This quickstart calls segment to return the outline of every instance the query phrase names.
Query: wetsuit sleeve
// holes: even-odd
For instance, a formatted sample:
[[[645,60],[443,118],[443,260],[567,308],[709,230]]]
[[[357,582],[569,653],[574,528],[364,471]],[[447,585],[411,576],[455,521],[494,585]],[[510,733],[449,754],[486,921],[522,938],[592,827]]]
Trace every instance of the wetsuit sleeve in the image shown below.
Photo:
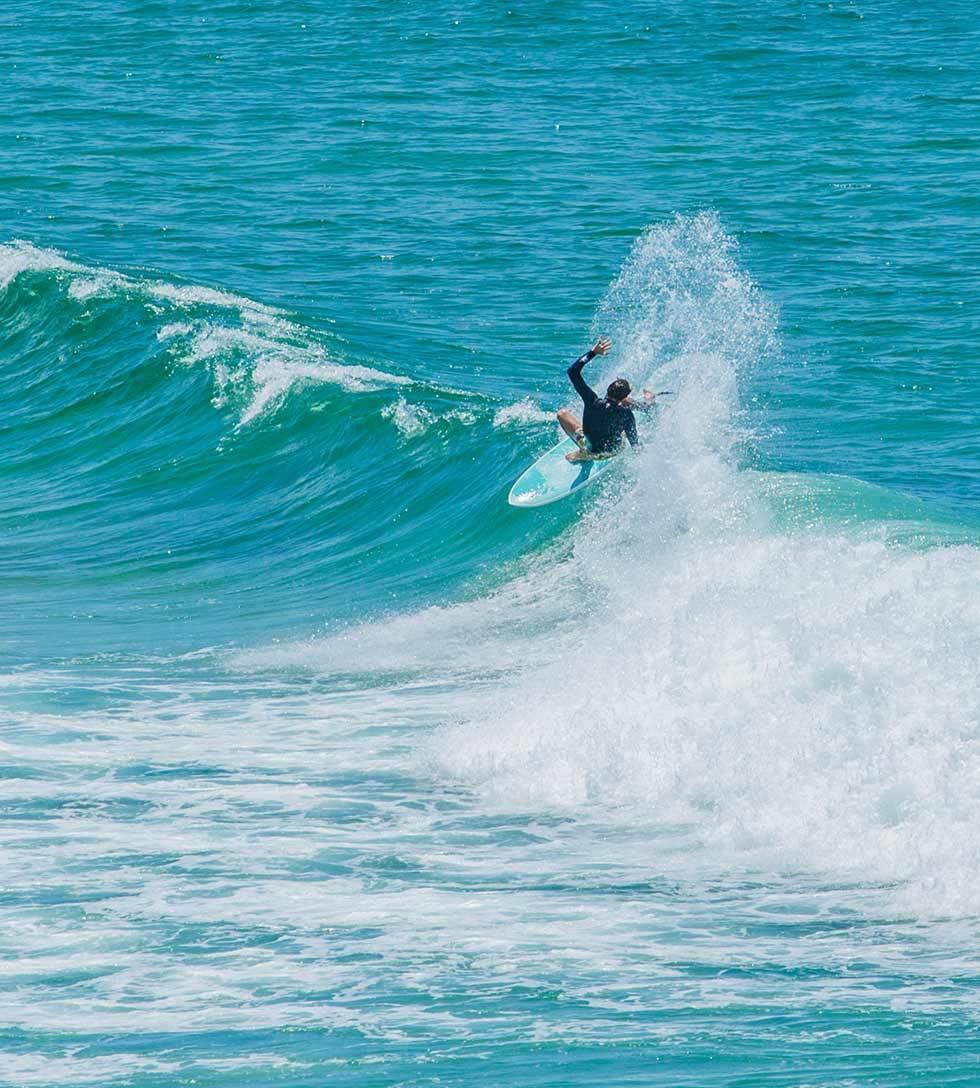
[[[594,356],[590,350],[578,358],[567,370],[568,377],[585,404],[590,404],[598,400],[598,395],[585,381],[581,373],[585,364]]]
[[[624,431],[628,440],[633,447],[637,446],[638,442],[638,437],[635,418],[631,409],[628,413],[628,417],[625,423]]]

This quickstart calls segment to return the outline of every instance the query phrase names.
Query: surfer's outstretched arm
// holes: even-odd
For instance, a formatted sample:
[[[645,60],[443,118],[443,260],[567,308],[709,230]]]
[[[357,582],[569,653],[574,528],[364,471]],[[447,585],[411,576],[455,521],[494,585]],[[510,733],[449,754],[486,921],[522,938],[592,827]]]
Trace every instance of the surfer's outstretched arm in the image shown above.
[[[593,357],[591,351],[580,356],[568,369],[567,374],[572,384],[586,405],[598,400],[598,395],[588,384],[582,376],[582,369]]]
[[[611,346],[611,341],[607,338],[600,338],[590,350],[582,355],[569,367],[567,372],[570,380],[585,404],[589,404],[598,400],[598,395],[587,383],[582,376],[582,370],[587,363],[597,355],[605,355]]]
[[[634,411],[649,412],[656,406],[656,401],[658,394],[654,394],[645,388],[643,391],[643,401],[637,401],[631,397],[626,402],[626,406]]]

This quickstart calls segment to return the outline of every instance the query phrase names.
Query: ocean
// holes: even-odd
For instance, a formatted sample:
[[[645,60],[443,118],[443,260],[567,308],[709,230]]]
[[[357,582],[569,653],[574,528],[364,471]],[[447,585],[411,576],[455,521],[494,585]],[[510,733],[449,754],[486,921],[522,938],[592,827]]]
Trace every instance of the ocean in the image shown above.
[[[980,1084],[980,431],[980,103],[976,7],[958,1],[925,9],[884,0],[624,4],[609,0],[405,4],[266,0],[15,0],[1,11],[0,212],[0,1084],[44,1088],[431,1086],[787,1088]],[[586,376],[673,391],[641,425],[642,443],[579,497],[533,511],[507,506],[510,483],[556,440],[555,410],[576,403],[564,370],[601,333],[615,346]]]

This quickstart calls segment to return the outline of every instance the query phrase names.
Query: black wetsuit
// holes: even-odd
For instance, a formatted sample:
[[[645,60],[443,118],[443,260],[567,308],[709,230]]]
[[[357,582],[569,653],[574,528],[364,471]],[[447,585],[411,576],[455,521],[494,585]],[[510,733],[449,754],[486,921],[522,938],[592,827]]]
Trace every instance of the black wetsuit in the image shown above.
[[[572,383],[584,402],[582,429],[593,453],[600,454],[614,452],[620,445],[624,434],[634,447],[638,441],[635,417],[631,408],[606,398],[602,398],[587,384],[582,376],[582,368],[595,356],[591,350],[577,359],[568,369],[567,373]]]

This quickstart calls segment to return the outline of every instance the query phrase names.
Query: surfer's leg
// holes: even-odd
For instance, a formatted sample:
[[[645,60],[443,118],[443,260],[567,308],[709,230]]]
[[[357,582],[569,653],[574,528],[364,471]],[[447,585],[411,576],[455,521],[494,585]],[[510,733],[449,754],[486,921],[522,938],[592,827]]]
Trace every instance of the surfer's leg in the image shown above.
[[[573,462],[586,461],[594,459],[588,442],[582,429],[582,423],[570,410],[564,409],[557,412],[557,418],[563,430],[577,445],[578,449],[565,455],[566,460]]]
[[[588,451],[588,446],[582,428],[582,423],[570,410],[564,409],[557,412],[557,419],[566,435],[572,438],[582,451]]]
[[[565,455],[566,459],[571,462],[587,461],[594,459],[589,443],[584,434],[581,421],[569,410],[562,410],[557,413],[557,418],[563,430],[577,445],[578,449]]]

